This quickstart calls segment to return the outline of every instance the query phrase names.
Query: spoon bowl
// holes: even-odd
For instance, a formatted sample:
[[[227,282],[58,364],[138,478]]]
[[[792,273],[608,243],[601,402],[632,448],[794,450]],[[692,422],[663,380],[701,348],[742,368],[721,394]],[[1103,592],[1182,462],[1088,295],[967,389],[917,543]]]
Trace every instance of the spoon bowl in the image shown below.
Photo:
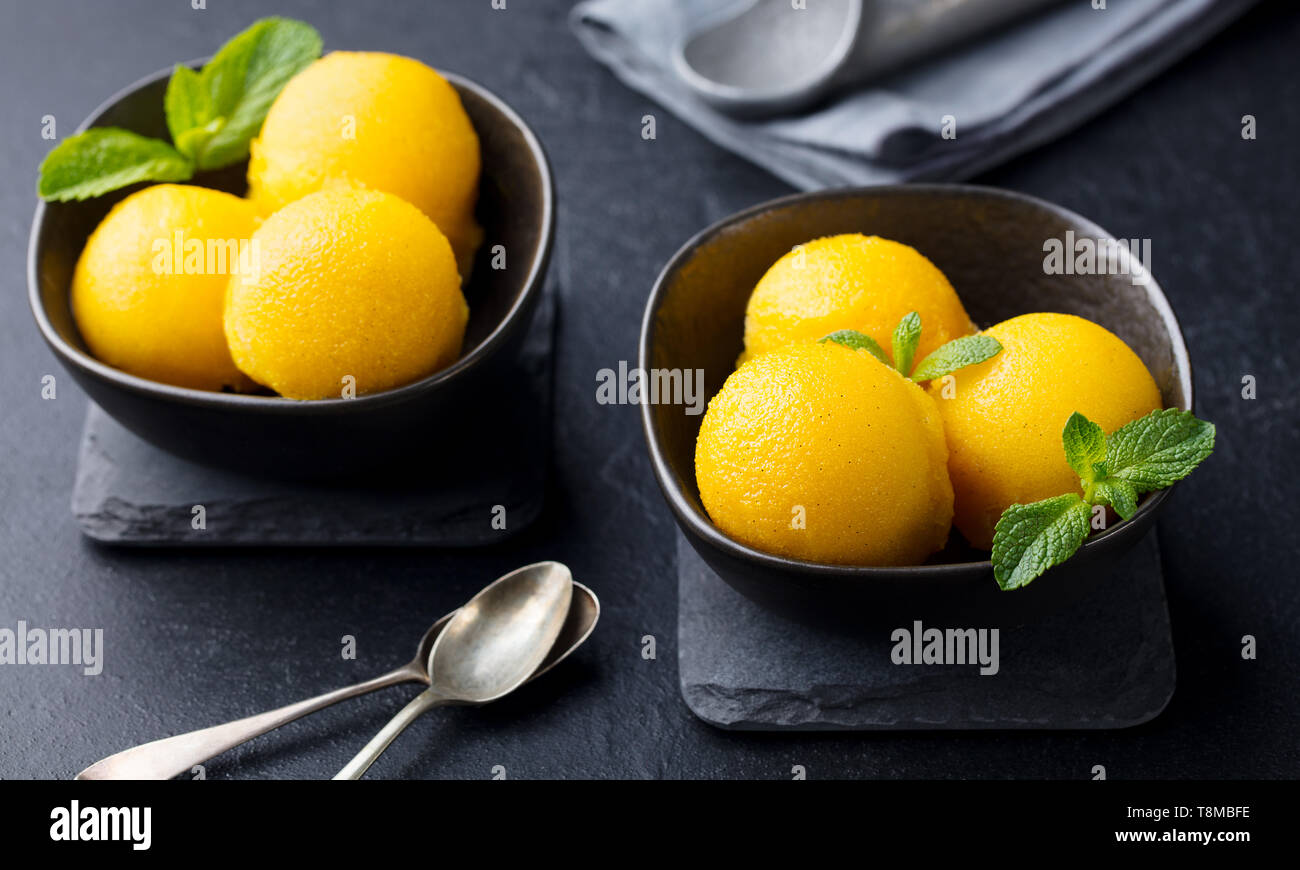
[[[559,562],[542,562],[520,568],[496,580],[458,610],[435,640],[428,661],[429,687],[396,714],[333,779],[340,780],[359,779],[402,731],[427,710],[449,704],[480,705],[499,699],[530,680],[539,671],[546,668],[569,619],[574,585],[570,570]],[[590,627],[579,636],[579,644],[590,632]],[[551,664],[568,655],[566,648]]]
[[[573,590],[568,612],[558,637],[540,666],[532,673],[526,682],[531,682],[549,671],[572,654],[590,636],[599,620],[601,609],[599,598],[589,587],[575,580],[572,584]],[[419,682],[430,685],[430,658],[434,645],[441,633],[458,611],[453,611],[446,614],[430,627],[420,641],[415,658],[406,666],[406,670],[413,672]]]
[[[471,704],[489,703],[523,684],[539,668],[559,637],[569,610],[573,586],[572,575],[567,567],[557,562],[544,562],[520,568],[502,577],[478,593],[456,612],[434,643],[427,662],[432,689],[448,699]]]

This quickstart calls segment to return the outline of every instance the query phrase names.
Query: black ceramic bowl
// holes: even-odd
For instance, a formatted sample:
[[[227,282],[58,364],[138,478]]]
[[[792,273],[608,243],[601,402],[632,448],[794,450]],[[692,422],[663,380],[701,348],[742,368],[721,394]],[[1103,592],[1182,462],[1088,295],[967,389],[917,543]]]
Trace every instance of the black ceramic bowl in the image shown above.
[[[137,435],[179,456],[227,469],[297,478],[333,478],[400,465],[409,457],[432,456],[448,431],[483,417],[484,404],[503,400],[486,379],[506,375],[522,344],[541,295],[553,239],[555,207],[551,171],[543,147],[524,121],[497,96],[465,78],[443,73],[458,92],[481,142],[482,170],[477,216],[486,236],[464,291],[471,310],[461,357],[452,366],[404,387],[354,398],[303,402],[268,396],[225,394],[169,386],[122,372],[91,357],[79,335],[70,308],[71,277],[85,240],[113,205],[142,184],[87,202],[38,204],[29,247],[28,278],[31,305],[42,334],[56,356],[95,402]],[[171,70],[163,70],[120,92],[100,107],[82,126],[120,126],[152,137],[167,138],[162,99]],[[242,195],[246,189],[244,165],[200,175],[190,182]],[[494,270],[489,263],[495,245],[505,246],[508,269]]]
[[[1174,312],[1153,278],[1136,285],[1128,275],[1047,275],[1044,269],[1044,241],[1073,231],[1076,238],[1111,238],[1104,230],[1072,212],[1028,196],[995,189],[955,185],[910,185],[841,190],[796,195],[757,206],[715,224],[689,240],[663,269],[649,298],[642,328],[639,365],[644,369],[704,370],[705,396],[714,396],[732,370],[743,343],[744,312],[749,293],[770,265],[794,246],[819,237],[852,232],[878,235],[912,245],[935,263],[951,280],[976,324],[984,326],[1027,312],[1052,311],[1081,315],[1110,329],[1138,353],[1155,377],[1166,407],[1192,408],[1192,382],[1188,356]],[[654,472],[678,524],[693,547],[717,574],[746,596],[793,616],[864,624],[924,618],[948,620],[948,626],[1013,625],[1032,621],[1082,594],[1146,533],[1170,490],[1146,496],[1134,518],[1094,534],[1073,558],[1021,590],[1003,592],[996,586],[987,553],[965,547],[954,530],[949,547],[921,567],[859,567],[822,564],[774,556],[736,542],[714,527],[701,504],[694,471],[694,448],[702,415],[690,416],[680,404],[643,405],[643,424]]]

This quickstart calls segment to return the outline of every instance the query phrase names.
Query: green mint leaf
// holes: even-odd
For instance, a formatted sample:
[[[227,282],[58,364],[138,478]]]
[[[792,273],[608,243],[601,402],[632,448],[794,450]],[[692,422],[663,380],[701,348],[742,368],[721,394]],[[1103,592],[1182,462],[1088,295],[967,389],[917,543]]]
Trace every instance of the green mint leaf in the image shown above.
[[[1053,566],[1065,561],[1081,546],[1089,531],[1090,509],[1078,494],[1067,494],[1026,505],[1013,504],[1004,511],[995,528],[992,557],[996,582],[1005,591],[1025,586]]]
[[[873,338],[855,330],[839,330],[828,335],[819,340],[819,344],[829,341],[840,344],[854,350],[865,350],[885,365],[893,368],[892,362],[883,349]]]
[[[1101,427],[1076,411],[1068,418],[1062,433],[1062,440],[1067,461],[1086,486],[1106,476],[1107,440],[1104,432]]]
[[[212,103],[201,74],[191,68],[178,64],[174,69],[164,96],[164,107],[167,125],[176,149],[192,159],[197,152],[197,148],[211,136],[211,130],[200,139],[194,132],[208,130],[214,119]]]
[[[921,335],[921,319],[918,313],[914,311],[904,316],[896,327],[892,336],[892,348],[895,368],[906,377],[912,370],[912,364]]]
[[[201,127],[192,128],[183,132],[174,140],[177,150],[193,159],[193,155],[199,154],[217,131],[221,129],[225,122],[225,118],[216,118]]]
[[[1108,478],[1099,481],[1092,485],[1091,489],[1092,503],[1110,505],[1121,518],[1126,520],[1131,519],[1136,512],[1138,493],[1133,485],[1124,480],[1117,478]]]
[[[202,141],[186,140],[187,147],[196,148],[194,159],[200,169],[215,169],[238,162],[248,155],[249,142],[257,135],[272,103],[288,80],[320,56],[323,42],[316,30],[306,23],[286,18],[273,17],[259,20],[225,44],[199,74],[207,102],[184,110],[176,108],[177,119],[187,114],[205,126],[214,121],[221,121]],[[173,128],[172,135],[179,143],[184,134]]]
[[[1212,452],[1216,431],[1213,424],[1197,419],[1191,412],[1173,409],[1155,411],[1116,430],[1108,437],[1107,468],[1109,476],[1127,481],[1139,493],[1165,488],[1186,476]]]
[[[67,138],[52,150],[41,164],[37,192],[46,201],[84,200],[142,181],[171,182],[188,180],[193,174],[193,163],[167,143],[115,127],[99,127]]]
[[[962,368],[988,360],[1001,351],[1001,345],[994,337],[985,335],[974,335],[956,339],[938,348],[922,360],[916,367],[910,378],[918,382],[925,381],[944,376]]]

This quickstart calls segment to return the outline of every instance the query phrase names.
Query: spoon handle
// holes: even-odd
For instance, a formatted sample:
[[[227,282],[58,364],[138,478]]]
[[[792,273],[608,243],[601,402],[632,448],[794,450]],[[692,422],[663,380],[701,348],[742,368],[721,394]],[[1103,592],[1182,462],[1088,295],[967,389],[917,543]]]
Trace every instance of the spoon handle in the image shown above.
[[[337,780],[358,780],[400,733],[425,712],[434,707],[452,702],[431,688],[421,693],[396,714],[332,779]]]
[[[77,780],[168,779],[188,771],[194,766],[251,739],[311,713],[341,701],[386,687],[420,679],[417,669],[408,665],[370,680],[260,714],[199,730],[154,741],[128,749],[98,761],[77,775]]]

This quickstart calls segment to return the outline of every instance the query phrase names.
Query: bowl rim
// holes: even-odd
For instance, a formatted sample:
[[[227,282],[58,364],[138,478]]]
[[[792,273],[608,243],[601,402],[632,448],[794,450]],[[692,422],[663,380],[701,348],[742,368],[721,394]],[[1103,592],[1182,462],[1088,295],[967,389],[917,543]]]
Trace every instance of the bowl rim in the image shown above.
[[[638,366],[648,370],[658,311],[672,279],[700,246],[734,226],[757,216],[796,205],[830,200],[936,194],[983,197],[1009,201],[1045,211],[1071,222],[1094,238],[1117,238],[1092,221],[1067,208],[1028,194],[985,185],[950,183],[910,183],[797,192],[753,205],[717,221],[690,237],[665,264],[656,279],[644,308],[638,351]],[[742,544],[723,533],[706,515],[698,511],[676,482],[656,426],[652,404],[641,403],[641,419],[654,476],[679,524],[693,536],[731,557],[768,571],[791,572],[826,578],[882,579],[903,576],[951,579],[983,577],[992,571],[992,560],[899,566],[842,565],[782,557]],[[1175,371],[1185,397],[1184,410],[1195,410],[1191,361],[1178,317],[1151,270],[1147,281],[1143,286],[1170,339]],[[1131,519],[1115,523],[1084,541],[1079,552],[1098,552],[1118,537],[1142,529],[1172,492],[1173,486],[1148,494]]]
[[[435,68],[455,89],[470,91],[500,113],[520,132],[539,171],[542,196],[540,238],[520,292],[504,316],[482,341],[447,367],[411,383],[386,390],[345,398],[298,400],[285,397],[216,392],[171,385],[134,375],[110,366],[64,340],[52,324],[42,301],[37,255],[48,203],[38,198],[28,239],[27,274],[29,307],[47,344],[63,363],[83,375],[111,382],[114,386],[139,395],[190,406],[268,414],[306,416],[362,413],[379,407],[406,402],[485,364],[508,341],[509,335],[540,292],[552,252],[556,225],[555,187],[552,167],[541,140],[520,115],[492,90],[462,75]],[[80,133],[92,127],[119,102],[171,75],[174,67],[164,67],[120,89],[99,104],[73,132]],[[190,67],[202,66],[207,57],[185,62]]]

